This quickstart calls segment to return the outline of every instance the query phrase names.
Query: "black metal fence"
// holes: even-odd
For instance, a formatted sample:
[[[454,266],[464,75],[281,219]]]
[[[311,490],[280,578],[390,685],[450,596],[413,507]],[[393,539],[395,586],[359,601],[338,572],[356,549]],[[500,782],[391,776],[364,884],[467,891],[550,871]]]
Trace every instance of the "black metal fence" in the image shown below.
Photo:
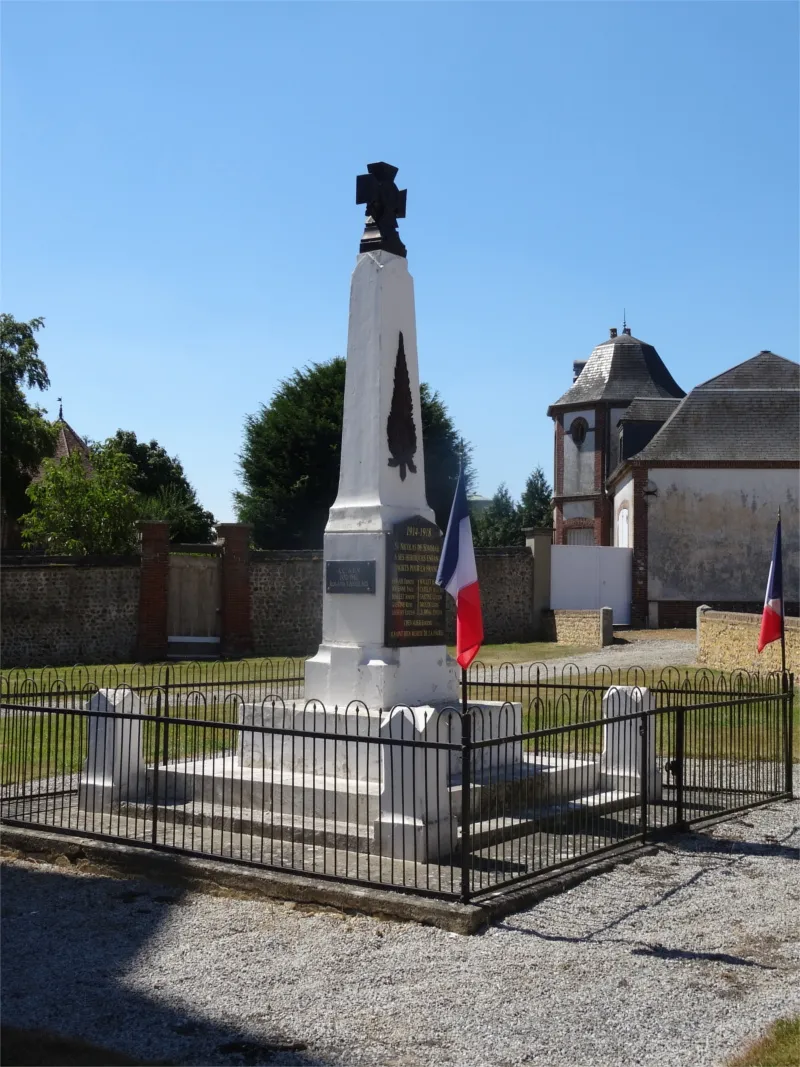
[[[260,661],[4,672],[0,678],[0,817],[8,822],[361,883],[469,901],[639,840],[792,794],[793,677],[683,669],[613,671],[472,665],[468,706],[424,710],[400,707],[379,715],[355,701],[345,708],[327,708],[303,692],[302,661]]]

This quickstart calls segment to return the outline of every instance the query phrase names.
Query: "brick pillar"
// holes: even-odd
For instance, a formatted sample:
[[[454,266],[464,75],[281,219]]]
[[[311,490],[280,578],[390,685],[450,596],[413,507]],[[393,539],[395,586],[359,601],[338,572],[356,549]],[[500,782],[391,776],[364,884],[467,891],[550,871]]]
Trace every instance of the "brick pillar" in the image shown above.
[[[649,623],[648,597],[648,520],[646,491],[648,478],[647,469],[634,467],[633,472],[633,550],[632,573],[632,599],[631,622],[634,627],[647,627]]]
[[[224,541],[222,560],[221,603],[221,652],[223,656],[235,658],[252,654],[252,630],[250,584],[250,558],[249,545],[252,527],[247,524],[226,523],[216,525],[218,539]]]
[[[167,653],[169,558],[169,524],[165,521],[141,520],[136,524],[140,534],[141,559],[137,646],[137,659],[142,662],[166,659]]]
[[[564,450],[564,437],[563,414],[559,414],[555,419],[554,492],[554,497],[559,497],[563,492]],[[555,544],[561,545],[565,543],[563,516],[563,510],[561,504],[557,504],[554,509]]]

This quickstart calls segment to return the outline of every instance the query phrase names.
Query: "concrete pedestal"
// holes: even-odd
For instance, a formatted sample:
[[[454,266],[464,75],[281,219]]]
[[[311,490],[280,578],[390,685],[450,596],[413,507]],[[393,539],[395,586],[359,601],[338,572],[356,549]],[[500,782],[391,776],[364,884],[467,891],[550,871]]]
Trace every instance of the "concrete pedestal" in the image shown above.
[[[649,801],[661,800],[662,785],[656,759],[656,741],[657,717],[650,715],[647,724],[648,731],[646,761],[643,767],[643,749],[641,733],[642,719],[638,717],[623,721],[606,723],[603,732],[603,750],[600,763],[601,774],[607,787],[630,792],[640,792],[643,773],[647,775],[647,794]],[[632,686],[611,686],[604,695],[602,703],[603,719],[610,719],[632,715],[640,716],[656,707],[653,695],[649,689]]]
[[[146,788],[146,770],[142,754],[141,733],[142,719],[121,718],[121,716],[143,714],[138,696],[129,689],[100,689],[87,705],[87,710],[99,713],[89,718],[87,760],[81,771],[79,783],[79,805],[94,811],[110,811],[116,803],[144,799]]]

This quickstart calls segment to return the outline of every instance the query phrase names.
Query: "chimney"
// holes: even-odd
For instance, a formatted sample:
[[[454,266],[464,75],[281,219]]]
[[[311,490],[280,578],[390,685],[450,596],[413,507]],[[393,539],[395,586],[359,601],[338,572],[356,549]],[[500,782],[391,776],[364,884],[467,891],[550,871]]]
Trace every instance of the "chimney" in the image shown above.
[[[573,383],[576,381],[583,370],[585,366],[587,361],[583,360],[584,361],[573,361]]]
[[[617,336],[617,328],[613,327],[611,329],[610,327],[609,335],[611,339],[616,338]]]
[[[631,329],[628,325],[623,328],[623,333],[626,335],[631,336]]]

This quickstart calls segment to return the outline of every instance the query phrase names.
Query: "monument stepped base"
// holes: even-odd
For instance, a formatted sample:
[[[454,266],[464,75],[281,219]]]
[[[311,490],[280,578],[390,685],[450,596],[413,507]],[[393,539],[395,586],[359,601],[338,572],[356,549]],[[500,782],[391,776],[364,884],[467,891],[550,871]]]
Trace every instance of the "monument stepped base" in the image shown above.
[[[205,760],[174,763],[158,770],[159,819],[179,833],[180,826],[239,834],[270,841],[389,857],[421,863],[459,859],[464,834],[461,822],[462,788],[459,775],[453,779],[439,820],[426,822],[408,815],[381,814],[379,783],[290,772],[272,772],[245,767],[231,754]],[[601,771],[600,762],[526,753],[521,762],[503,769],[488,768],[472,782],[469,851],[475,853],[532,833],[561,831],[617,811],[636,807],[640,797],[634,792],[616,788]],[[155,775],[147,769],[147,799],[105,806],[126,818],[150,818]],[[103,802],[95,795],[98,811]]]

